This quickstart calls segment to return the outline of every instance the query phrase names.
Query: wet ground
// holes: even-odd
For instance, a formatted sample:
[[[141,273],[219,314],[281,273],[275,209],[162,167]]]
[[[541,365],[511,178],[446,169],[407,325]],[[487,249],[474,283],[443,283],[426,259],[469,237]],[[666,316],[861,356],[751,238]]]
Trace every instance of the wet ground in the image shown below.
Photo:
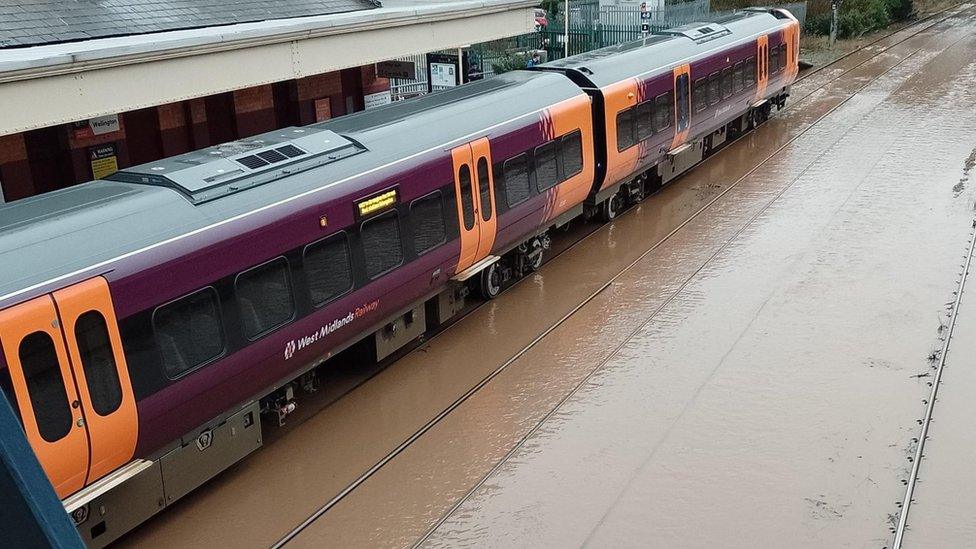
[[[537,546],[886,546],[900,510],[933,365],[971,234],[975,193],[968,177],[976,144],[976,10],[967,5],[886,38],[806,78],[795,87],[790,108],[612,223],[589,234],[527,279],[363,383],[125,539],[129,545],[262,547],[293,533],[294,546]],[[962,546],[973,537],[972,436],[965,419],[970,413],[975,311],[966,316],[963,301],[957,331],[965,343],[952,347],[905,541],[912,546]]]

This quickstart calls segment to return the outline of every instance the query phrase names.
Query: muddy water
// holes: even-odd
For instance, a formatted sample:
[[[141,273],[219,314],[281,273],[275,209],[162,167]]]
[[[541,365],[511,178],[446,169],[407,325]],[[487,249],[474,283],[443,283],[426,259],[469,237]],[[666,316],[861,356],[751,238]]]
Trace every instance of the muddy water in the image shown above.
[[[647,320],[426,539],[429,546],[492,545],[703,547],[707,546],[880,547],[888,543],[909,467],[908,458],[928,391],[923,374],[931,370],[926,357],[939,346],[938,327],[952,294],[973,219],[974,191],[953,192],[976,140],[976,110],[973,17],[958,18],[920,46],[918,51],[818,125],[829,145],[818,155],[782,153],[782,163],[757,170],[756,198],[778,186],[783,190],[742,229],[735,232],[663,307],[653,309]],[[973,544],[972,495],[940,492],[957,475],[972,482],[971,376],[962,374],[942,443],[929,450],[933,481],[928,512],[913,511],[914,546],[962,547]],[[662,276],[659,260],[636,265],[621,281],[626,290],[653,302],[655,281]],[[947,537],[942,509],[955,505],[953,537]],[[974,348],[966,343],[955,348],[962,360],[971,362]],[[811,130],[792,145],[798,148],[821,137]],[[693,250],[690,242],[676,249],[678,263]],[[751,200],[746,196],[727,210],[729,216]],[[718,236],[721,219],[707,230]],[[642,305],[627,303],[628,315]]]
[[[697,169],[693,175],[581,243],[540,272],[382,373],[288,435],[214,481],[126,540],[136,544],[220,545],[267,546],[314,511],[460,395],[552,325],[753,167],[758,159],[775,151],[876,75],[933,38],[928,33],[859,69],[860,79],[812,96],[808,108],[792,111]],[[508,369],[523,376],[492,381],[504,390],[484,392],[472,414],[448,416],[457,426],[425,446],[413,447],[385,468],[316,524],[300,542],[339,545],[366,543],[396,545],[411,542],[448,509],[589,371],[650,314],[643,303],[664,304],[714,251],[715,233],[730,239],[748,216],[728,203],[739,202],[756,207],[776,194],[755,184],[713,206],[694,231],[681,231],[670,240],[674,244],[655,252],[651,277],[644,277],[639,291],[634,290],[636,282],[620,280],[601,294],[601,313],[568,320],[566,334],[525,357]],[[845,130],[842,124],[833,131],[815,132],[817,140],[788,154],[801,158],[819,152]],[[792,169],[789,159],[769,163],[781,171]],[[863,106],[848,113],[855,117],[870,110]],[[438,449],[455,451],[438,455]]]

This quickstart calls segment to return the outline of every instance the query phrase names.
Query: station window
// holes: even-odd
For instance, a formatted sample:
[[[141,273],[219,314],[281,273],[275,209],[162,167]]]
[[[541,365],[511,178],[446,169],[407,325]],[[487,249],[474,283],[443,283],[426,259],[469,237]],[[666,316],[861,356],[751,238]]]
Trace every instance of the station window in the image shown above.
[[[481,213],[483,221],[488,221],[491,219],[493,210],[490,193],[490,178],[488,162],[486,157],[480,157],[477,163],[477,167],[479,186]]]
[[[536,147],[534,158],[534,171],[536,179],[537,190],[541,192],[552,187],[559,182],[557,163],[556,146],[555,142],[549,142],[540,146]]]
[[[720,72],[715,72],[710,74],[708,80],[708,96],[710,105],[714,105],[720,102],[721,98],[720,81]]]
[[[153,316],[156,341],[160,351],[164,370],[167,376],[174,379],[182,374],[211,361],[223,353],[225,346],[220,317],[217,294],[213,288],[206,288],[195,293],[158,308]]]
[[[66,436],[72,428],[73,420],[65,388],[65,381],[62,376],[59,361],[53,340],[47,332],[39,331],[27,336],[20,342],[19,357],[25,378],[29,397],[40,435],[46,441],[55,442]]]
[[[336,298],[351,289],[353,281],[348,240],[347,235],[343,232],[311,244],[305,248],[303,256],[303,267],[307,282],[311,301],[314,306],[320,306]]]
[[[696,79],[693,85],[693,94],[692,92],[694,106],[694,110],[696,113],[704,111],[708,107],[707,94],[707,80],[704,78]]]
[[[516,205],[528,199],[530,193],[529,172],[527,155],[522,153],[504,162],[503,167],[503,175],[506,198],[509,207]]]
[[[75,326],[75,335],[90,397],[95,412],[104,417],[120,408],[122,400],[122,390],[118,375],[118,370],[105,319],[100,312],[92,310],[81,315],[77,320]]]
[[[618,153],[628,149],[636,144],[634,117],[634,109],[629,108],[619,112],[616,119],[617,131],[617,145]]]
[[[721,84],[722,90],[722,96],[724,100],[732,96],[733,92],[733,86],[732,67],[728,67],[722,70]]]
[[[744,82],[746,89],[756,85],[757,69],[756,58],[753,56],[746,59],[745,63],[744,78]]]
[[[581,173],[583,169],[583,153],[581,132],[577,130],[562,137],[559,150],[559,155],[563,166],[564,180]]]
[[[647,101],[637,105],[636,109],[637,131],[637,137],[638,141],[644,140],[653,135],[653,101]]]
[[[734,65],[733,72],[733,93],[738,93],[742,91],[744,87],[744,63],[740,61]]]
[[[465,230],[471,230],[475,223],[472,185],[470,168],[467,164],[463,164],[459,170],[459,178],[460,195],[463,221]]]
[[[374,278],[400,265],[403,260],[402,247],[397,212],[393,211],[380,217],[372,219],[362,224],[361,238],[364,251],[366,266],[366,273],[369,278]],[[472,226],[473,224],[473,211],[472,213]]]
[[[254,339],[289,322],[294,317],[295,309],[287,260],[282,257],[239,274],[234,286],[246,338]]]
[[[410,206],[410,219],[414,235],[415,251],[419,255],[445,242],[446,233],[442,199],[440,191],[435,192],[413,201]]]
[[[655,119],[655,131],[661,132],[671,126],[672,120],[672,114],[673,96],[671,91],[659,95],[654,99],[655,105],[654,111]]]

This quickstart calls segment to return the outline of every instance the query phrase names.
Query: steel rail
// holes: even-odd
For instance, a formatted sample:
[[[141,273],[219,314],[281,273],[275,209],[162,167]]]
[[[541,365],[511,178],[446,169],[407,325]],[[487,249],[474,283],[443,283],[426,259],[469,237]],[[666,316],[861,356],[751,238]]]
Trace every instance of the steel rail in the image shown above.
[[[917,482],[921,462],[924,455],[924,449],[940,384],[947,358],[966,282],[969,274],[976,245],[976,219],[971,226],[975,230],[970,233],[969,249],[957,289],[950,317],[937,368],[928,400],[916,449],[914,455],[911,472],[906,489],[893,544],[893,549],[901,549],[907,524],[907,519],[913,499],[913,495]]]

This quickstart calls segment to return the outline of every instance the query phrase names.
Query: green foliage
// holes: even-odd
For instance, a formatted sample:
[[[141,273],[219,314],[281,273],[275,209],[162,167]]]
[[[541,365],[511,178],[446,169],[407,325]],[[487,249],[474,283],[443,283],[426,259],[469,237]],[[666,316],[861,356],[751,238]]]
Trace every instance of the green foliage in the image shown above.
[[[838,17],[838,38],[855,38],[872,31],[884,28],[892,22],[909,18],[914,12],[913,0],[843,0],[840,5]],[[828,35],[830,31],[830,11],[813,15],[808,15],[805,25],[805,31],[814,34]]]
[[[559,11],[560,7],[562,3],[561,0],[542,0],[541,4],[541,8],[547,12],[549,18],[551,19],[555,18]]]
[[[514,70],[525,69],[527,65],[527,57],[523,54],[517,54],[509,53],[499,58],[491,63],[495,75]]]

